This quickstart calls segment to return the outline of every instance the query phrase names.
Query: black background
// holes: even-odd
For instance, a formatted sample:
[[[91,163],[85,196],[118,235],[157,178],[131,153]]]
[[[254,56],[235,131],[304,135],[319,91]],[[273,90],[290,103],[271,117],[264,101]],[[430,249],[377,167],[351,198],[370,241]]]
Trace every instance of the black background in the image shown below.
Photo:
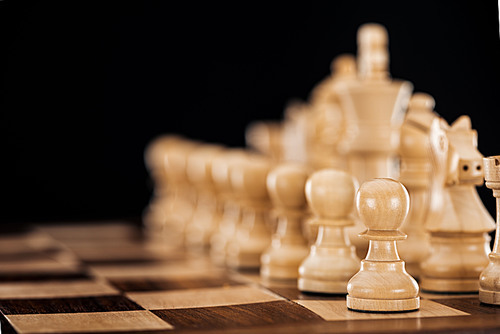
[[[107,2],[72,1],[25,3],[0,0],[0,101],[1,193],[0,218],[1,222],[38,222],[139,217],[151,196],[151,187],[143,160],[143,151],[149,141],[162,133],[178,133],[191,138],[233,146],[244,146],[244,130],[252,120],[281,119],[286,105],[292,99],[306,99],[313,86],[329,74],[331,60],[340,53],[356,53],[356,31],[362,23],[375,22],[385,25],[389,33],[392,76],[413,82],[415,91],[427,92],[436,98],[436,111],[449,122],[467,113],[479,135],[479,149],[485,156],[499,154],[498,127],[500,80],[500,48],[497,1],[337,1],[274,5],[251,2],[226,5],[189,3],[181,5],[165,1]],[[483,187],[478,191],[493,216],[494,201],[489,190]]]

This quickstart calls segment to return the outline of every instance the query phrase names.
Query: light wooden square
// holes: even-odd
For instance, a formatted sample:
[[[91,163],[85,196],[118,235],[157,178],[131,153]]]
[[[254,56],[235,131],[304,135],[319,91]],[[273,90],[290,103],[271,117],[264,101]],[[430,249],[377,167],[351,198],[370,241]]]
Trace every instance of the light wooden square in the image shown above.
[[[359,312],[348,310],[345,301],[333,300],[296,300],[297,303],[307,308],[320,316],[327,321],[331,321],[379,319],[390,319],[413,318],[438,317],[451,316],[458,316],[469,315],[469,314],[429,300],[421,300],[421,306],[419,311],[395,313],[375,313]]]
[[[11,315],[7,316],[14,328],[19,333],[55,333],[64,332],[68,333],[77,332],[100,332],[129,331],[164,330],[171,329],[174,327],[148,311],[123,311],[121,312],[79,313],[41,314],[33,314]]]
[[[25,282],[18,282],[0,283],[0,299],[27,299],[50,298],[61,298],[80,297],[93,296],[114,295],[118,295],[120,292],[108,284],[103,282],[88,280],[77,280],[73,281]]]
[[[259,287],[250,285],[245,285],[241,286],[229,286],[225,287],[196,289],[167,291],[139,292],[135,292],[127,293],[127,297],[147,309],[153,310],[158,309],[173,309],[220,306],[257,303],[284,300],[283,298],[269,291]]]

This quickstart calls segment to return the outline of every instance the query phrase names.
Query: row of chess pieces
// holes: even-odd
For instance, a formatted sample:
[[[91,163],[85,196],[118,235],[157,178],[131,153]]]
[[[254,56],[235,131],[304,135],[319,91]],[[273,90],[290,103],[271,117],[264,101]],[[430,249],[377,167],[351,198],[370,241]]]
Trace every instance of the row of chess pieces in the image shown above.
[[[500,255],[498,245],[498,223],[493,252],[490,248],[491,234],[495,229],[495,222],[478,196],[476,188],[485,182],[497,199],[497,211],[500,194],[500,157],[483,157],[477,148],[477,135],[468,116],[462,116],[450,125],[434,111],[434,99],[428,94],[414,92],[411,82],[391,79],[388,69],[388,37],[385,28],[376,24],[365,24],[358,31],[358,55],[340,55],[332,62],[332,74],[314,88],[308,101],[289,105],[281,122],[258,121],[249,125],[246,134],[247,147],[232,148],[173,135],[160,136],[151,142],[145,151],[145,161],[155,185],[155,192],[144,215],[146,233],[153,242],[180,247],[192,252],[208,252],[214,263],[236,269],[259,269],[263,281],[293,281],[302,292],[346,294],[349,309],[365,311],[407,311],[419,308],[419,290],[441,293],[479,293],[479,299],[484,303],[500,305]]]

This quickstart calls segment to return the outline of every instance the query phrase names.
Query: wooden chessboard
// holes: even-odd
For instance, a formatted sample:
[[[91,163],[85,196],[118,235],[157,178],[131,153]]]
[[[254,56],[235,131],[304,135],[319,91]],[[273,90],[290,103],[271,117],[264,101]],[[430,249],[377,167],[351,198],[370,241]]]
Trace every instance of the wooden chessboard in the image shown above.
[[[412,332],[495,333],[500,332],[500,307],[481,304],[476,295],[421,295],[421,309],[415,312],[386,314],[364,313],[351,311],[346,308],[345,296],[326,296],[301,294],[294,285],[261,283],[257,273],[241,273],[213,266],[204,256],[174,252],[166,248],[152,247],[143,241],[138,226],[121,222],[104,222],[96,224],[45,225],[14,233],[4,233],[0,238],[0,304],[2,333],[85,333],[108,332],[163,333],[200,331],[204,332],[223,331],[229,332],[297,333],[365,333]]]

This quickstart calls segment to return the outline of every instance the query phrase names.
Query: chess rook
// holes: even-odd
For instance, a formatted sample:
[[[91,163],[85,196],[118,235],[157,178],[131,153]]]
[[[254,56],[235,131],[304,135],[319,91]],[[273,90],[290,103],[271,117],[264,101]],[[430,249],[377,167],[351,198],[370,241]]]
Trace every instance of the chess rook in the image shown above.
[[[411,311],[420,308],[419,287],[415,279],[408,274],[405,269],[405,263],[398,255],[396,241],[405,239],[406,235],[398,230],[406,217],[409,209],[410,201],[406,188],[400,182],[390,179],[375,179],[362,184],[356,195],[356,204],[359,215],[368,229],[359,235],[369,241],[369,248],[366,258],[361,261],[361,270],[350,279],[348,284],[347,307],[353,310],[379,312]]]
[[[306,184],[306,195],[308,203],[315,216],[309,222],[318,226],[318,234],[315,244],[311,246],[309,255],[300,266],[299,271],[298,290],[306,292],[337,294],[345,294],[347,290],[347,282],[359,269],[360,261],[355,252],[355,247],[350,244],[345,228],[354,224],[352,214],[354,203],[354,198],[357,186],[356,182],[351,175],[345,172],[332,169],[325,169],[316,172],[311,175]]]
[[[479,284],[479,300],[484,303],[498,305],[500,305],[500,251],[499,247],[500,229],[499,221],[500,217],[500,156],[491,156],[483,159],[484,165],[484,177],[486,182],[486,186],[493,191],[493,195],[496,199],[496,207],[497,215],[495,239],[493,249],[489,256],[489,264],[480,275]]]
[[[267,187],[273,206],[274,213],[277,218],[277,224],[270,246],[262,255],[260,273],[263,281],[278,280],[292,280],[296,284],[299,266],[308,253],[308,243],[304,236],[302,229],[304,217],[307,213],[307,204],[305,196],[305,186],[308,175],[308,170],[303,164],[291,163],[283,163],[271,170],[267,177]]]

